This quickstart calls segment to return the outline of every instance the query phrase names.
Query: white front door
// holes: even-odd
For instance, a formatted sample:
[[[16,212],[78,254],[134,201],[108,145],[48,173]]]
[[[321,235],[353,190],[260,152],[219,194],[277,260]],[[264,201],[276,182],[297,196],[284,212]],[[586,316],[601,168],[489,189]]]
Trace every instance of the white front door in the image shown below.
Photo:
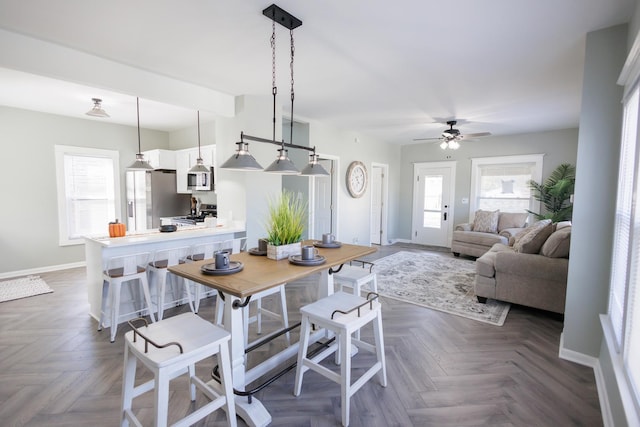
[[[453,226],[453,208],[454,192],[455,162],[439,162],[435,163],[420,163],[414,165],[414,202],[412,242],[419,244],[445,247],[449,247]]]
[[[383,168],[379,166],[372,166],[371,179],[371,207],[370,230],[370,240],[372,244],[381,244],[381,238],[383,230],[382,218],[383,218],[382,212],[383,206]]]

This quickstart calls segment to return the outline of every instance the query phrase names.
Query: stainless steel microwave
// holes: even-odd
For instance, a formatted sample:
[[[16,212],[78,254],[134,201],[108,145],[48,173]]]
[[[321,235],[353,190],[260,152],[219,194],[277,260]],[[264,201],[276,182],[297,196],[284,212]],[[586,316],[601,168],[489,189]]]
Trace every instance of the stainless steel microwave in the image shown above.
[[[214,183],[214,177],[213,168],[212,166],[210,172],[199,172],[195,173],[189,172],[187,175],[187,188],[191,190],[200,191],[214,191],[215,188]]]

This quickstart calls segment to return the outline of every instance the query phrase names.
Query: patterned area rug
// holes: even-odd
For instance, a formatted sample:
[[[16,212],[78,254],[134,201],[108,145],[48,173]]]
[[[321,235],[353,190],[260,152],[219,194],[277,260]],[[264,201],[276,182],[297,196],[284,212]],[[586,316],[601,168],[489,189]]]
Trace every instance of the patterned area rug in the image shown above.
[[[0,282],[0,302],[2,302],[19,299],[42,294],[54,292],[39,276],[29,276],[21,278]]]
[[[503,325],[510,308],[510,304],[490,299],[484,304],[478,303],[474,293],[473,285],[475,273],[474,261],[436,254],[401,251],[392,255],[376,260],[374,270],[377,274],[378,286],[379,293],[384,296],[479,321],[499,326]]]

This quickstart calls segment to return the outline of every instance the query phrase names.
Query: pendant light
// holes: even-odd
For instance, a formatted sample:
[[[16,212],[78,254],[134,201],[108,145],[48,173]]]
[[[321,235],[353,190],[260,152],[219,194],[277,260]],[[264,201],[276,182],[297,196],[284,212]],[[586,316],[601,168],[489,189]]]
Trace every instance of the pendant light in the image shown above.
[[[139,99],[140,98],[136,97],[137,113],[137,121],[138,143],[138,152],[136,155],[136,161],[132,165],[127,168],[130,170],[153,170],[153,168],[148,162],[144,160],[144,156],[141,151],[140,129],[139,110]]]
[[[200,124],[199,109],[197,113],[198,147],[198,157],[196,161],[196,165],[193,166],[188,172],[195,173],[201,173],[199,172],[209,173],[212,171],[204,165],[203,160],[201,156],[200,131]]]
[[[88,111],[84,114],[91,116],[98,117],[110,117],[102,107],[101,104],[102,100],[98,98],[92,98],[92,102],[94,103],[94,106]]]
[[[313,176],[325,176],[330,174],[318,163],[318,157],[315,153],[315,148],[302,146],[291,143],[293,136],[294,77],[293,79],[294,49],[293,29],[302,25],[302,21],[277,6],[273,4],[262,11],[263,15],[272,20],[272,33],[271,37],[272,61],[273,131],[272,140],[241,134],[241,141],[237,143],[238,147],[236,154],[232,156],[219,167],[236,170],[262,170],[261,166],[248,152],[248,145],[243,139],[278,145],[276,160],[263,170],[266,172],[284,174],[297,174]],[[290,142],[285,144],[284,139],[280,142],[276,140],[276,98],[277,92],[275,72],[275,22],[290,30],[291,48],[291,120]],[[311,151],[309,163],[302,174],[288,157],[288,148],[302,149]]]

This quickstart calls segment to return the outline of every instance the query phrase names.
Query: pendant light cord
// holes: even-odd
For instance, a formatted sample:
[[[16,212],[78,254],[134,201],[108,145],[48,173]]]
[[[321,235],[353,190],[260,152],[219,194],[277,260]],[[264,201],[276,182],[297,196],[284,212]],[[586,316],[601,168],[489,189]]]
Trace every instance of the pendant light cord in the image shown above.
[[[276,40],[275,29],[275,19],[272,22],[272,34],[270,39],[272,51],[272,84],[273,106],[273,114],[272,118],[273,134],[272,138],[275,143],[276,139],[276,97],[277,93],[276,80],[276,53],[275,44]]]
[[[139,147],[138,154],[141,154],[141,144],[140,129],[139,110],[139,97],[136,97],[137,107],[137,120],[138,140],[138,145]]]
[[[294,103],[294,97],[295,99],[294,90],[294,55],[295,49],[294,44],[293,31],[291,28],[290,33],[290,44],[291,42],[290,51],[291,51],[290,56],[291,57],[290,62],[291,87],[291,106],[290,129],[290,138],[289,143],[293,143],[293,125]]]
[[[198,134],[198,150],[199,156],[198,154],[198,159],[202,159],[201,155],[200,142],[200,120],[199,109],[197,112],[197,116]]]

